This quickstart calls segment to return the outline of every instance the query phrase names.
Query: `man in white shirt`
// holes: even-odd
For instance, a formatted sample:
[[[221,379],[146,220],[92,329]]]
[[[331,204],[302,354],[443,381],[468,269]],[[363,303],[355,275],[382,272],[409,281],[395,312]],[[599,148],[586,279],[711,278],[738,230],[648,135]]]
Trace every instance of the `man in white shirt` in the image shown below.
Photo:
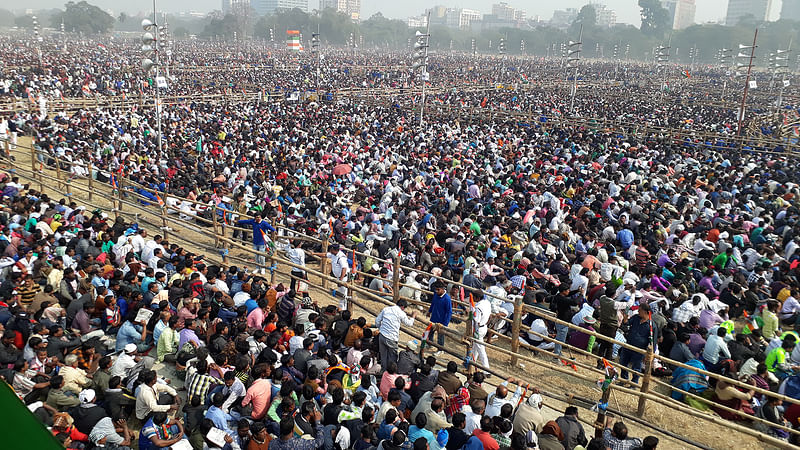
[[[142,255],[142,252],[145,246],[145,238],[147,234],[146,230],[140,228],[134,236],[130,239],[130,243],[133,248],[133,252],[138,255]]]
[[[465,416],[465,426],[464,431],[469,437],[475,429],[480,429],[480,422],[485,410],[486,400],[474,398],[470,399],[469,406],[470,410],[464,412]]]
[[[135,353],[137,348],[135,344],[131,343],[126,345],[123,351],[114,362],[110,370],[110,376],[119,376],[123,379],[126,378],[131,369],[136,365]]]
[[[397,363],[398,359],[398,345],[400,329],[402,325],[409,326],[413,326],[417,311],[413,310],[409,316],[405,311],[408,305],[407,301],[401,298],[396,305],[385,307],[378,315],[375,322],[375,326],[379,331],[379,348],[382,367],[386,368],[391,361]]]
[[[331,261],[331,269],[333,276],[342,281],[342,282],[346,282],[349,271],[349,267],[346,254],[342,251],[339,244],[333,244],[327,256]],[[333,290],[333,295],[337,297],[337,292],[340,296],[339,305],[340,310],[347,310],[347,302],[348,290],[345,285],[336,285]]]
[[[473,343],[472,356],[475,361],[486,368],[489,368],[489,362],[483,342],[488,330],[488,324],[491,314],[491,301],[485,296],[475,305],[474,318],[474,325],[475,329],[474,334],[475,341]]]

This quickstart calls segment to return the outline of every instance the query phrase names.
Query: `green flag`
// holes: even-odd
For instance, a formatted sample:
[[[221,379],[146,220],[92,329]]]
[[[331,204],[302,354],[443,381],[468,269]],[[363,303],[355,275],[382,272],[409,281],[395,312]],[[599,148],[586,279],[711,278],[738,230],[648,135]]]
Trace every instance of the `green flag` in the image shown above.
[[[196,151],[198,154],[202,152],[202,135],[200,135],[197,141],[196,147]]]

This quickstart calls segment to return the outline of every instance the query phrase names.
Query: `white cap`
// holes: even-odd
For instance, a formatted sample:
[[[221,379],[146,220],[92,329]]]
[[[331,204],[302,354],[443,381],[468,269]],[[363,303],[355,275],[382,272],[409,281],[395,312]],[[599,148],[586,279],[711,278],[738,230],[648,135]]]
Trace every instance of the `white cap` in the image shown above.
[[[127,353],[135,353],[137,349],[137,348],[136,344],[132,343],[130,343],[125,345],[124,350]]]
[[[90,403],[94,401],[96,397],[96,392],[92,389],[87,389],[82,391],[81,391],[78,397],[81,403],[81,404],[85,404]]]

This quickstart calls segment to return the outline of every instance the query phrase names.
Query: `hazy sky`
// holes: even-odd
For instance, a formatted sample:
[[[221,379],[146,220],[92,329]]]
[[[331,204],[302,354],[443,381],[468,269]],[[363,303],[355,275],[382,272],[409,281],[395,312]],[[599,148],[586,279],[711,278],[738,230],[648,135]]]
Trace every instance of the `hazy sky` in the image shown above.
[[[491,5],[500,0],[407,0],[400,2],[385,0],[362,0],[362,17],[366,18],[379,11],[388,17],[401,19],[422,13],[427,6],[438,4],[453,7],[459,7],[476,9],[486,13],[491,12]],[[580,7],[588,2],[588,0],[562,0],[555,2],[544,0],[505,0],[512,6],[526,10],[530,16],[539,15],[545,20],[550,20],[554,9],[561,9],[569,7]],[[161,0],[158,5],[159,9],[174,12],[185,10],[205,12],[220,8],[221,0]],[[595,0],[606,5],[617,12],[619,22],[630,23],[636,25],[640,25],[638,0]],[[701,22],[720,20],[724,16],[728,0],[696,0],[697,6],[696,21]],[[89,0],[89,2],[116,12],[124,11],[130,13],[135,13],[151,9],[151,0]],[[27,9],[62,7],[66,0],[27,0],[22,4],[5,0],[0,0],[0,7],[17,10],[24,4]],[[773,0],[772,17],[777,20],[782,0]],[[318,0],[309,0],[309,7],[313,9],[318,7]]]

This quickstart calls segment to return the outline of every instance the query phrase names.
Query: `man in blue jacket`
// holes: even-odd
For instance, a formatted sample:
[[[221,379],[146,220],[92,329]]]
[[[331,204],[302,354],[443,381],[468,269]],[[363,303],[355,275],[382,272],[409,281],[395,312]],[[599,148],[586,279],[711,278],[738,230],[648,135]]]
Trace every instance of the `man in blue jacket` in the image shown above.
[[[253,232],[253,242],[254,250],[263,253],[266,249],[266,233],[277,231],[269,223],[263,220],[264,212],[251,219],[241,220],[237,221],[237,226],[248,225],[252,226]],[[265,256],[258,254],[256,257],[256,261],[262,273],[266,275],[265,260]]]
[[[431,341],[434,332],[438,331],[437,342],[439,346],[444,346],[444,334],[441,328],[448,328],[452,315],[452,300],[448,293],[446,293],[445,285],[440,282],[435,282],[433,288],[434,292],[428,312],[432,323],[438,324],[437,328],[431,331],[429,338]]]

